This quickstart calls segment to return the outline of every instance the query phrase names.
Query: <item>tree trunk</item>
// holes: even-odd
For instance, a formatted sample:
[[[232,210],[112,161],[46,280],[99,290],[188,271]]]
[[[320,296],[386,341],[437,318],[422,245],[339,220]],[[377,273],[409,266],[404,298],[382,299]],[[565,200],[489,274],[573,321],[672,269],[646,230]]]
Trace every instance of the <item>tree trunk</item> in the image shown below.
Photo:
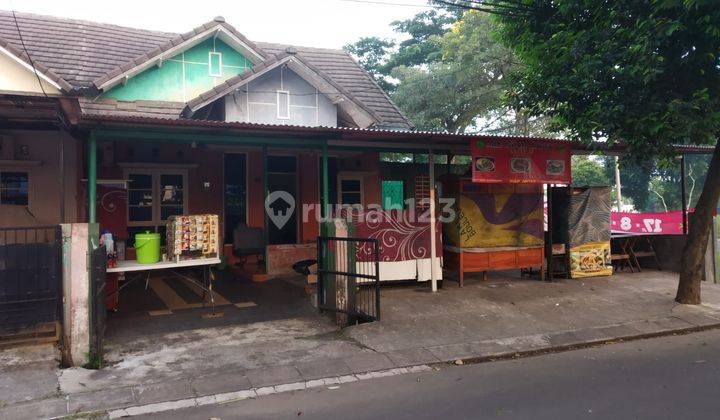
[[[682,253],[680,278],[676,298],[677,302],[687,304],[700,304],[701,279],[703,274],[703,263],[713,216],[720,197],[720,142],[715,147],[704,185],[694,212],[690,213],[687,240]]]

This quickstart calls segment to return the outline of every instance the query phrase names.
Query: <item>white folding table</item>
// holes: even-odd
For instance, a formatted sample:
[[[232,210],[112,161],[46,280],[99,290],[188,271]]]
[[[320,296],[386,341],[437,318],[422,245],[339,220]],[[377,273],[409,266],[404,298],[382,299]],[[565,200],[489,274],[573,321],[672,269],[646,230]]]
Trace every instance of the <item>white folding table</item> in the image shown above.
[[[106,273],[113,273],[146,272],[145,276],[147,289],[151,271],[160,270],[168,270],[179,277],[189,281],[199,287],[203,290],[203,304],[205,301],[205,293],[209,293],[213,314],[215,311],[215,306],[213,290],[213,279],[212,266],[221,263],[220,258],[214,257],[212,258],[203,258],[180,260],[161,261],[153,264],[142,264],[134,260],[130,260],[118,261],[116,266],[107,268]],[[203,279],[202,283],[192,278],[177,272],[176,269],[188,267],[203,267]],[[141,275],[134,277],[118,288],[117,293],[125,287],[139,278],[144,277]]]

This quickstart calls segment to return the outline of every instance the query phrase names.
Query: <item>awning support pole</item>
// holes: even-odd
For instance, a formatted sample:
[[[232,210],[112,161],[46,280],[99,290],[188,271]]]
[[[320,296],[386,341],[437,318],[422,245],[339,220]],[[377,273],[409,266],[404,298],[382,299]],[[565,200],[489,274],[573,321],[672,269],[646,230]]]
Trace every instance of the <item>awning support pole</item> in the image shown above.
[[[617,200],[618,212],[622,212],[622,200],[621,185],[621,181],[619,165],[619,157],[616,155],[614,159],[615,163],[615,182],[616,186]]]
[[[546,261],[547,275],[546,280],[550,282],[554,281],[553,275],[554,271],[553,248],[553,205],[552,200],[553,184],[547,184],[546,189],[547,217],[547,234],[546,239],[547,241],[545,245]],[[567,249],[566,252],[570,252]]]
[[[323,220],[328,217],[329,209],[329,184],[328,161],[328,150],[327,141],[324,141],[322,147],[322,190],[322,202],[321,215]]]
[[[683,234],[686,235],[688,234],[688,217],[687,212],[686,191],[685,168],[685,157],[683,153],[680,157],[681,189],[682,220],[683,222]]]
[[[268,172],[268,168],[267,145],[263,145],[262,150],[262,166],[263,164],[262,172],[263,194],[263,203],[264,225],[263,231],[264,241],[264,257],[265,273],[268,274],[268,257],[269,235],[269,231],[268,216],[265,203],[269,195]]]
[[[96,223],[96,207],[97,201],[96,197],[97,167],[97,143],[95,131],[91,129],[88,141],[87,148],[88,158],[88,223]]]
[[[436,248],[436,238],[435,234],[436,230],[436,213],[435,204],[436,200],[435,195],[435,171],[434,162],[435,156],[433,151],[431,148],[428,155],[429,171],[430,218],[430,255],[431,281],[432,291],[437,292],[437,277],[435,261],[437,257]]]

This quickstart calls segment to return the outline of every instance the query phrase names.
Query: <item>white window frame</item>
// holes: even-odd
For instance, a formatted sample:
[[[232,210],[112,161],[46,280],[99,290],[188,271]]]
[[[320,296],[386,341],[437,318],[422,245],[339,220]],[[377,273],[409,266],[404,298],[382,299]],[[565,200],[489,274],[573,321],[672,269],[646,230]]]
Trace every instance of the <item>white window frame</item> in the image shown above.
[[[208,68],[209,76],[214,77],[222,77],[222,53],[218,52],[211,51],[209,52],[208,61]],[[219,73],[215,74],[213,74],[212,69],[212,56],[216,54],[219,58],[218,63],[219,63],[218,67],[219,71]]]
[[[127,227],[140,227],[151,226],[156,227],[163,226],[167,220],[161,220],[160,185],[160,180],[162,175],[179,175],[183,177],[183,214],[188,214],[189,193],[188,174],[187,170],[175,169],[164,169],[130,168],[124,170],[124,179],[129,179],[131,174],[148,175],[152,176],[152,220],[146,221],[130,221],[130,191],[132,188],[132,183],[128,183],[128,198],[126,204],[127,213],[126,217]]]
[[[28,209],[31,208],[32,191],[32,175],[30,171],[23,169],[7,168],[9,169],[0,169],[0,181],[2,177],[2,173],[17,172],[26,174],[27,178],[28,187],[27,196],[27,204],[26,206]],[[0,196],[0,204],[5,204],[1,202],[1,197]],[[1,184],[0,185],[0,189],[2,189]]]
[[[291,119],[290,110],[291,109],[290,102],[290,92],[286,90],[276,90],[276,115],[277,119],[287,120]],[[280,99],[281,95],[287,95],[287,115],[285,116],[281,115],[281,104]]]
[[[338,199],[337,201],[340,206],[351,205],[347,203],[343,203],[342,196],[343,196],[342,181],[345,180],[359,181],[360,205],[364,205],[364,176],[359,174],[350,174],[347,173],[343,174],[338,174],[337,179],[337,189]],[[349,193],[354,193],[357,191],[346,191]]]

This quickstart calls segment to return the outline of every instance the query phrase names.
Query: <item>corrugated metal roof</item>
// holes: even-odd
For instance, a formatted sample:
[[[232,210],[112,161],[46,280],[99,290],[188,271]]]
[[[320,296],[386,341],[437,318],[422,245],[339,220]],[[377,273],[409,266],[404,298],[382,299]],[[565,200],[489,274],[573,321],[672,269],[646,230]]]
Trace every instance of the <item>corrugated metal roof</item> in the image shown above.
[[[623,153],[627,147],[617,143],[609,147],[604,143],[587,144],[566,139],[541,137],[485,135],[473,133],[461,134],[443,132],[344,127],[308,126],[268,124],[241,122],[229,122],[191,119],[157,118],[105,114],[101,115],[84,115],[78,125],[88,128],[104,127],[108,128],[151,129],[160,127],[178,131],[201,131],[211,134],[250,136],[282,137],[290,139],[295,138],[301,141],[311,136],[317,138],[337,141],[376,142],[386,142],[399,141],[409,147],[426,147],[430,145],[453,147],[469,147],[472,141],[478,140],[515,147],[543,146],[556,147],[570,147],[574,152],[581,153],[591,151],[602,153]],[[674,145],[677,152],[685,154],[708,154],[713,152],[715,146],[705,145]]]

